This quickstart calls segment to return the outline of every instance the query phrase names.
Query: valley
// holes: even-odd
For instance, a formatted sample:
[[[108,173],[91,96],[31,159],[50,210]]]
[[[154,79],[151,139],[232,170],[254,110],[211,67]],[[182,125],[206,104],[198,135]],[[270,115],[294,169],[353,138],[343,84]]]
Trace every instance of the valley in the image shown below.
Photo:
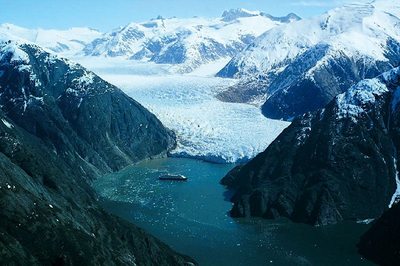
[[[214,97],[236,81],[232,79],[225,79],[213,77],[219,64],[208,65],[207,71],[201,70],[188,74],[172,74],[167,72],[171,65],[161,65],[134,62],[127,65],[126,60],[74,58],[79,62],[99,75],[106,80],[122,89],[125,93],[138,101],[159,118],[165,126],[173,130],[177,136],[177,147],[170,152],[171,156],[194,158],[219,163],[234,163],[247,161],[265,149],[290,123],[283,121],[269,119],[263,116],[256,106],[240,103],[224,103]]]
[[[218,1],[211,5],[190,0],[184,5],[172,4],[167,16],[150,14],[165,2],[152,6],[148,2],[117,9],[124,2],[99,4],[89,0],[79,4],[72,23],[65,15],[42,24],[33,18],[39,13],[44,17],[68,13],[70,3],[52,12],[31,12],[31,19],[8,17],[0,22],[0,265],[176,265],[189,266],[328,265],[397,265],[400,260],[400,47],[400,4],[390,0],[321,3],[276,1],[269,7],[281,16],[242,8],[232,8]],[[0,6],[11,12],[14,2],[3,3]],[[208,10],[193,14],[198,5]],[[93,14],[81,7],[89,3]],[[140,10],[149,16],[141,21]],[[44,2],[29,6],[33,10]],[[16,17],[21,13],[14,9]]]

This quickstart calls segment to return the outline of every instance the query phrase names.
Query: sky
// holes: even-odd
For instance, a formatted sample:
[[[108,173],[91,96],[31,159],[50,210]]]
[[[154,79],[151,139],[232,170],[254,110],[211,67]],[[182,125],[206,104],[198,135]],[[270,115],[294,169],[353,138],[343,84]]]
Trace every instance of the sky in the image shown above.
[[[66,29],[72,27],[89,27],[103,31],[108,31],[127,24],[130,22],[138,22],[145,21],[160,15],[166,18],[175,16],[184,18],[196,16],[211,17],[217,17],[221,15],[223,11],[233,8],[245,8],[251,10],[260,10],[275,16],[281,16],[293,12],[304,18],[320,14],[336,6],[340,6],[344,3],[352,0],[251,0],[244,1],[238,0],[0,0],[0,23],[11,23],[20,26],[30,28],[49,28]]]

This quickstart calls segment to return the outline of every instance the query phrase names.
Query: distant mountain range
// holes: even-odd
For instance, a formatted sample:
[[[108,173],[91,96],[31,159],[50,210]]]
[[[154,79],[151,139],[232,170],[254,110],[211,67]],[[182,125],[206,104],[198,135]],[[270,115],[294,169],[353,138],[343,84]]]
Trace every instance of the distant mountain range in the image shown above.
[[[259,11],[250,11],[243,9],[234,9],[224,12],[221,18],[201,18],[197,17],[184,19],[176,18],[164,18],[160,17],[141,23],[131,23],[114,31],[104,34],[90,28],[74,28],[67,30],[28,29],[9,24],[0,24],[0,36],[6,36],[14,40],[25,40],[65,56],[92,56],[119,57],[124,59],[146,61],[162,64],[174,64],[174,70],[180,72],[189,72],[203,64],[213,62],[219,59],[230,59],[266,31],[276,26],[289,23],[301,19],[296,15],[291,13],[284,17],[275,17]]]
[[[235,9],[223,12],[222,17],[213,19],[196,17],[187,19],[173,18],[165,19],[161,17],[142,23],[131,23],[115,31],[108,33],[96,39],[84,48],[84,55],[94,56],[123,57],[129,59],[149,61],[157,63],[177,65],[178,71],[187,72],[192,70],[202,64],[214,61],[221,58],[230,58],[248,45],[257,37],[266,31],[276,26],[301,19],[296,14],[290,14],[284,17],[276,17],[260,12],[249,11],[244,9]]]
[[[224,101],[255,103],[262,106],[263,113],[268,117],[272,118],[289,120],[308,111],[313,111],[323,107],[338,94],[343,92],[353,84],[364,78],[371,78],[400,64],[400,4],[395,1],[375,1],[369,4],[354,4],[334,9],[320,16],[278,26],[268,31],[258,38],[243,51],[238,54],[217,74],[221,77],[233,77],[239,79],[239,83],[217,96]]]
[[[17,41],[30,42],[38,45],[41,47],[46,48],[56,53],[68,56],[74,55],[80,52],[88,44],[96,38],[100,37],[103,34],[96,30],[88,28],[72,28],[67,30],[45,29],[29,29],[6,23],[0,25],[0,39],[11,39]]]

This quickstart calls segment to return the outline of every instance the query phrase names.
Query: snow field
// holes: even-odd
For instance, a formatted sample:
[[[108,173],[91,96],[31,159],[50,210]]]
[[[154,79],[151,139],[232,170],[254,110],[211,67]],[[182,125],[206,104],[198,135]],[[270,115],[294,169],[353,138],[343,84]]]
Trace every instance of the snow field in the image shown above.
[[[137,64],[124,67],[125,62],[121,60],[121,65],[117,66],[117,60],[113,59],[111,64],[97,64],[93,61],[85,59],[82,63],[98,74],[104,79],[117,86],[152,112],[162,121],[165,126],[171,129],[176,133],[178,142],[177,148],[170,153],[174,156],[196,158],[218,163],[230,163],[247,161],[265,149],[289,124],[288,122],[272,120],[263,116],[257,107],[245,104],[222,102],[213,97],[219,92],[234,84],[235,80],[211,77],[211,72],[201,71],[202,76],[195,76],[194,74],[182,75],[165,74],[163,66],[158,66],[161,74],[155,74],[157,66],[146,64]],[[121,74],[116,73],[115,69],[119,70]],[[113,71],[110,65],[115,66]]]

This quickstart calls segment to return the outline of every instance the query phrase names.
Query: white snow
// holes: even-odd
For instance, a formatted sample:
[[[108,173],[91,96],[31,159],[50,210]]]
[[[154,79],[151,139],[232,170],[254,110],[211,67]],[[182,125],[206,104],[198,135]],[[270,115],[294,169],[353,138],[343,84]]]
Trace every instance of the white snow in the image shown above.
[[[3,118],[1,120],[5,126],[9,128],[10,129],[12,129],[14,126],[9,122]]]
[[[338,119],[345,118],[351,118],[354,122],[358,122],[356,118],[365,112],[364,106],[365,107],[375,103],[376,97],[377,97],[389,91],[385,84],[380,81],[378,77],[373,79],[369,79],[363,80],[353,86],[347,91],[341,94],[336,97],[336,101],[338,108],[337,115]]]
[[[261,16],[261,12],[259,11],[252,11],[242,8],[238,8],[240,9],[234,9],[228,10],[223,12],[222,17],[224,21],[230,21],[245,17]]]
[[[20,40],[24,40],[28,42],[33,43],[50,50],[68,56],[75,54],[81,50],[82,50],[85,45],[101,35],[101,33],[95,30],[87,28],[72,28],[65,30],[41,29],[29,29],[20,27],[9,23],[0,24],[0,35],[7,36],[8,39],[20,41]]]
[[[283,23],[272,19],[263,15],[259,11],[254,12],[245,10],[232,10],[224,13],[227,16],[233,15],[235,19],[226,20],[224,17],[216,18],[203,18],[199,17],[187,18],[159,18],[140,23],[131,23],[114,31],[108,33],[97,39],[85,48],[84,54],[98,56],[110,56],[114,57],[118,56],[128,59],[133,56],[137,57],[140,53],[139,59],[146,61],[157,61],[154,57],[172,56],[176,57],[178,56],[169,50],[172,46],[185,50],[183,57],[184,62],[174,66],[174,72],[189,72],[201,65],[207,63],[220,59],[229,59],[233,55],[233,51],[238,51],[248,45],[248,39],[257,37],[266,31],[274,27]],[[154,46],[160,46],[160,49],[155,49]]]
[[[19,63],[28,64],[29,62],[29,58],[28,54],[23,51],[23,50],[19,48],[18,44],[15,42],[10,42],[12,43],[4,44],[0,44],[0,62],[4,61],[6,56],[10,54],[12,54],[11,58],[8,63]],[[3,40],[0,37],[0,42]]]
[[[78,83],[86,86],[91,84],[95,81],[93,80],[95,76],[92,72],[86,71],[85,71],[83,75],[78,78],[75,79],[74,82],[78,82]]]
[[[236,76],[241,77],[256,76],[260,74],[266,75],[270,72],[272,73],[278,68],[284,68],[295,58],[317,45],[327,45],[329,49],[325,57],[320,60],[307,74],[311,75],[314,70],[323,66],[328,59],[340,54],[356,59],[377,60],[387,61],[386,54],[387,40],[391,38],[400,42],[400,1],[377,0],[367,4],[353,4],[333,9],[322,15],[274,27],[256,39],[255,43],[233,58],[235,65],[239,67],[239,71]]]
[[[358,220],[357,223],[360,224],[368,224],[372,223],[375,219],[373,218],[368,218],[370,219]]]
[[[88,67],[109,82],[118,86],[130,96],[139,102],[151,111],[162,121],[164,125],[176,132],[179,146],[171,153],[176,156],[191,157],[222,163],[227,162],[238,162],[248,160],[264,150],[289,124],[288,122],[272,120],[264,117],[259,109],[248,104],[225,103],[213,98],[215,94],[225,89],[236,81],[229,79],[224,79],[212,77],[213,72],[201,71],[203,76],[197,76],[193,74],[180,75],[166,74],[162,65],[158,69],[160,74],[156,74],[157,66],[150,67],[150,73],[148,73],[148,63],[139,63],[126,66],[124,60],[110,59],[103,59],[101,64],[96,64],[96,61],[83,59],[80,63]]]
[[[394,193],[390,202],[389,207],[390,209],[395,203],[399,202],[400,198],[400,182],[399,173],[397,167],[397,161],[396,157],[393,158],[394,162],[395,174],[395,179],[397,187],[395,193]]]
[[[370,106],[375,103],[376,99],[389,91],[387,84],[394,84],[399,82],[400,76],[400,66],[384,73],[376,78],[363,80],[351,87],[350,89],[336,97],[336,103],[338,108],[337,117],[339,119],[349,117],[355,122],[357,122],[357,117],[366,112]],[[400,99],[400,93],[398,88],[393,93],[391,106],[393,112],[397,106]]]

